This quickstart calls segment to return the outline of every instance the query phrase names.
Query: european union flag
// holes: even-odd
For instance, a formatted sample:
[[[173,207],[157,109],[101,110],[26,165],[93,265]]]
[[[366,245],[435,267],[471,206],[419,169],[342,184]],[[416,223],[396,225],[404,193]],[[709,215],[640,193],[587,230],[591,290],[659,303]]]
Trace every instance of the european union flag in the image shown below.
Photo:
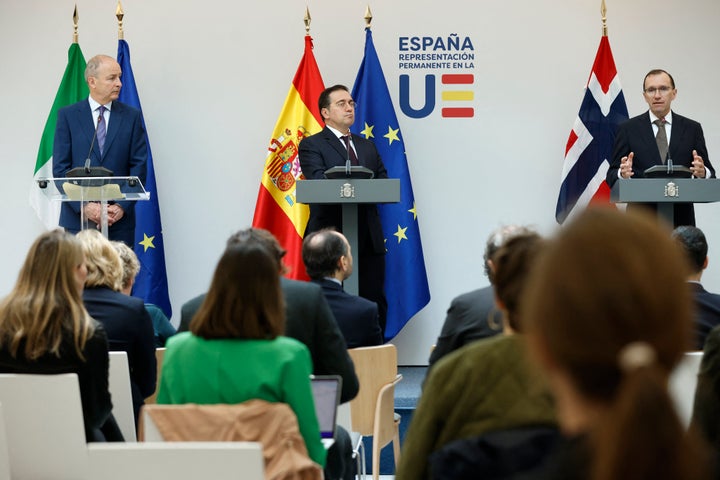
[[[373,140],[385,164],[389,178],[400,179],[401,197],[400,203],[378,205],[386,242],[386,272],[385,291],[388,302],[387,323],[385,333],[386,342],[396,336],[408,321],[429,302],[430,296],[417,215],[404,144],[385,78],[372,39],[372,33],[369,26],[366,30],[365,53],[351,94],[357,105],[353,133]]]
[[[141,268],[136,278],[133,290],[133,295],[142,298],[145,303],[154,304],[161,308],[168,318],[171,318],[172,310],[169,298],[161,221],[152,155],[148,138],[147,143],[148,147],[147,170],[145,189],[151,193],[149,201],[137,201],[135,207],[136,222],[135,235],[135,252],[141,264]],[[140,102],[131,66],[129,47],[126,41],[119,39],[117,59],[122,71],[122,86],[118,100],[141,110]],[[145,127],[144,118],[141,113],[141,119]]]

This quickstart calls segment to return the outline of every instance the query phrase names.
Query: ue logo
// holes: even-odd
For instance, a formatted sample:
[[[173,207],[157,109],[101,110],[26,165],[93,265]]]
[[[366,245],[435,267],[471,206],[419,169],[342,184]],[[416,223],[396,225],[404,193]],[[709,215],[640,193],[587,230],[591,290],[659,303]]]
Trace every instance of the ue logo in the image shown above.
[[[411,118],[425,118],[434,111],[436,103],[436,76],[428,73],[425,77],[424,105],[418,109],[410,105],[410,80],[409,75],[400,75],[400,108],[405,115]],[[474,108],[470,106],[463,106],[462,103],[473,102],[475,93],[471,90],[462,90],[441,88],[440,95],[442,102],[441,113],[443,118],[472,118],[474,114]],[[464,86],[468,87],[474,83],[474,74],[442,74],[441,79],[442,86]]]

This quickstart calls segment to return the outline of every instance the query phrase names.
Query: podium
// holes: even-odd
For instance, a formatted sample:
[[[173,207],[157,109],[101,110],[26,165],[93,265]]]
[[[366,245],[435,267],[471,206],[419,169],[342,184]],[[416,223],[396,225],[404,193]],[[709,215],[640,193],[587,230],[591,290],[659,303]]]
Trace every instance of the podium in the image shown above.
[[[306,204],[340,204],[342,208],[342,230],[350,245],[354,255],[359,255],[358,242],[358,204],[369,204],[396,203],[400,201],[400,179],[367,179],[345,178],[343,179],[331,179],[303,180],[296,183],[296,197],[298,202]],[[355,262],[355,273],[343,283],[347,292],[357,295],[359,290],[359,262]]]
[[[81,229],[88,229],[88,220],[85,216],[84,209],[86,202],[100,202],[102,211],[101,218],[101,229],[103,236],[108,237],[108,229],[107,206],[109,201],[134,201],[149,200],[151,194],[145,190],[139,178],[134,176],[124,177],[106,176],[108,177],[69,177],[37,179],[38,186],[49,200],[62,202],[77,201],[81,203],[80,213],[81,217]]]
[[[611,201],[617,203],[656,203],[658,216],[668,221],[670,225],[674,225],[674,203],[707,203],[720,201],[720,179],[665,178],[639,178],[637,179],[618,179],[612,187],[610,197]]]

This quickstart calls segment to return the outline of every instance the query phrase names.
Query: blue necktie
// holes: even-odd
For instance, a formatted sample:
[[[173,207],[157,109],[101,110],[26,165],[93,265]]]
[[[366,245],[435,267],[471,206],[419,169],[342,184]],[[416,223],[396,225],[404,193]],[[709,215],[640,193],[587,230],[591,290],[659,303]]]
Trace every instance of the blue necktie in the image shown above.
[[[101,155],[102,155],[106,137],[106,124],[104,114],[106,107],[101,105],[97,110],[99,111],[97,126],[97,141],[98,145]]]

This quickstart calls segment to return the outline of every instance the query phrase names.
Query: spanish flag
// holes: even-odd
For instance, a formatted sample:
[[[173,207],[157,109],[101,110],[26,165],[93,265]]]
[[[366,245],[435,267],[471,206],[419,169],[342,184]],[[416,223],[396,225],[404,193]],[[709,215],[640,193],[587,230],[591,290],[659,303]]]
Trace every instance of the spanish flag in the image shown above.
[[[296,279],[307,279],[302,258],[302,241],[309,215],[309,206],[296,202],[296,181],[303,178],[298,157],[298,145],[303,138],[318,132],[323,128],[322,119],[317,103],[320,94],[324,89],[324,84],[312,51],[313,46],[311,36],[305,35],[305,50],[271,137],[269,144],[254,214],[253,227],[266,229],[274,235],[286,251],[285,263],[290,269],[288,277]]]

